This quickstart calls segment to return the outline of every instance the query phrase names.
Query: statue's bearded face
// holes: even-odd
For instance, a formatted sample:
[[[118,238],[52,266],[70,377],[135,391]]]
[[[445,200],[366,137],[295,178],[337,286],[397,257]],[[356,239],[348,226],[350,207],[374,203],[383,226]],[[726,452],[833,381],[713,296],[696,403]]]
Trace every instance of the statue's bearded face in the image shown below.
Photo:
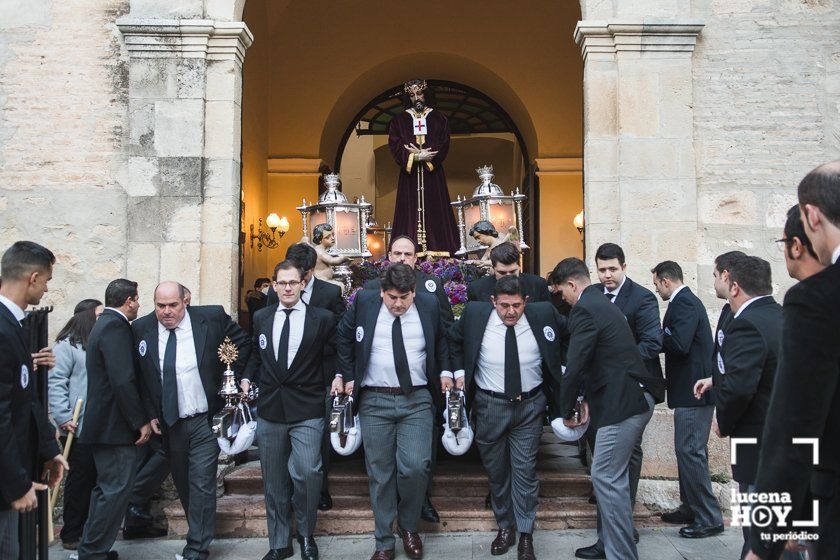
[[[412,107],[415,111],[422,111],[426,108],[425,97],[424,92],[420,91],[410,93],[410,99]]]

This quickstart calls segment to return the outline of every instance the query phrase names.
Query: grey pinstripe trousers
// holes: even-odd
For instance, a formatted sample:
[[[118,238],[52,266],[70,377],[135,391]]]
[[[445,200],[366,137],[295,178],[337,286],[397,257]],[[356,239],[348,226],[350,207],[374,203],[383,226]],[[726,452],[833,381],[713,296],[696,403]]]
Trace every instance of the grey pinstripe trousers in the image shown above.
[[[708,463],[707,444],[714,410],[713,406],[674,408],[674,444],[680,482],[681,496],[694,513],[695,522],[705,527],[717,526],[723,523],[720,506],[712,491]]]

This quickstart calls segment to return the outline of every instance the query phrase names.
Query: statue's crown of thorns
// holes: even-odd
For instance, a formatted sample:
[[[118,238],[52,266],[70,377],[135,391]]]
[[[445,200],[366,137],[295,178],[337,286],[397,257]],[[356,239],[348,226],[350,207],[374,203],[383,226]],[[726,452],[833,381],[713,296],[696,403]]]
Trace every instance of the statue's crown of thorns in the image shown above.
[[[427,85],[425,80],[412,80],[404,83],[404,92],[408,94],[413,94],[421,92],[427,90]]]

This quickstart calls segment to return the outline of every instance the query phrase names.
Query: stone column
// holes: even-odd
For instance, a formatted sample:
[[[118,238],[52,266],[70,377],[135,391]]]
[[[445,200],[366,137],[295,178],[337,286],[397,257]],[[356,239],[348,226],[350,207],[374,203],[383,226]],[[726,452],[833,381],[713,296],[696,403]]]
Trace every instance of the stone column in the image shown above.
[[[697,245],[697,207],[693,116],[692,53],[703,24],[697,21],[584,21],[577,24],[575,39],[581,46],[584,59],[584,184],[587,255],[593,256],[597,246],[606,241],[619,242],[626,251],[631,274],[646,282],[651,266],[662,260],[671,259],[681,263],[692,280],[696,275]]]
[[[129,55],[129,99],[127,146],[128,162],[128,276],[138,281],[149,303],[153,286],[162,279],[178,280],[193,290],[193,303],[221,304],[235,315],[238,284],[242,64],[245,51],[254,39],[244,22],[221,22],[197,19],[171,20],[122,18],[117,21]]]

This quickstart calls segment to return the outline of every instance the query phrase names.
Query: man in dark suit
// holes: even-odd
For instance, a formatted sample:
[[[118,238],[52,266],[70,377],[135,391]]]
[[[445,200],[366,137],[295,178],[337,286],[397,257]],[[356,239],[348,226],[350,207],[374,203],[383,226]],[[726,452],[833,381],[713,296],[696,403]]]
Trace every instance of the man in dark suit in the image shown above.
[[[440,279],[434,275],[427,274],[416,268],[417,258],[417,246],[415,241],[410,237],[403,235],[391,239],[388,254],[388,259],[391,264],[397,263],[406,264],[414,270],[416,290],[420,293],[426,292],[436,297],[440,305],[442,319],[447,328],[454,320],[451,304]],[[441,427],[436,421],[433,426],[433,432],[432,461],[425,499],[421,511],[421,519],[431,523],[436,523],[440,521],[438,513],[432,503],[430,497],[436,465],[438,446],[438,441],[441,435]],[[380,280],[376,278],[365,283],[364,289],[380,290]],[[438,417],[442,411],[437,411]]]
[[[798,204],[789,208],[782,238],[776,241],[784,253],[786,268],[790,277],[802,281],[822,271],[826,266],[820,262],[806,233]]]
[[[274,273],[274,288],[279,298],[279,303],[258,311],[254,318],[253,350],[244,376],[259,385],[257,437],[260,445],[270,549],[262,560],[278,560],[292,556],[291,531],[291,512],[293,508],[301,557],[307,560],[318,560],[318,548],[313,536],[322,484],[321,456],[320,448],[325,430],[325,406],[322,362],[334,354],[335,313],[303,302],[300,298],[304,275],[295,262],[289,260],[278,263]]]
[[[754,485],[763,430],[775,377],[781,340],[781,308],[770,295],[772,291],[770,263],[757,257],[745,256],[731,260],[727,275],[730,283],[729,300],[733,315],[724,332],[725,338],[715,362],[712,378],[698,381],[695,386],[695,395],[701,399],[712,387],[717,416],[715,431],[719,437],[752,438],[755,444],[737,446],[736,459],[732,464],[733,477],[739,484],[739,493],[755,492]],[[749,551],[749,526],[743,526],[744,543],[741,558]]]
[[[439,304],[433,295],[416,292],[414,271],[406,264],[393,264],[380,275],[380,292],[365,290],[358,292],[353,304],[342,318],[337,332],[339,375],[334,382],[333,389],[351,393],[358,404],[375,525],[376,550],[370,560],[390,560],[394,558],[395,541],[392,529],[394,518],[398,516],[398,531],[403,540],[404,549],[409,558],[422,558],[423,550],[417,527],[428,481],[432,450],[432,427],[440,398],[440,376],[452,377],[448,370],[448,347]]]
[[[658,304],[654,295],[651,291],[636,283],[626,276],[626,263],[624,251],[618,244],[606,243],[597,248],[595,257],[596,269],[600,283],[594,285],[602,290],[606,297],[619,307],[627,320],[636,341],[639,352],[651,376],[662,377],[662,372],[659,356],[662,345],[662,338]],[[643,459],[642,438],[636,442],[631,458],[629,475],[632,503],[634,507],[640,477]],[[598,541],[588,550],[582,550],[580,557],[587,558],[604,558],[603,542]],[[586,435],[591,449],[595,447],[595,430],[588,430]],[[657,402],[664,400],[664,394],[655,395]],[[634,529],[634,539],[638,540],[638,532]]]
[[[800,183],[798,189],[799,205],[806,233],[819,260],[826,268],[789,289],[784,299],[782,337],[778,369],[765,424],[756,483],[756,493],[788,492],[794,507],[791,519],[808,520],[819,514],[817,558],[840,557],[840,423],[840,263],[840,160],[823,165],[810,172]],[[790,531],[790,527],[780,527],[773,523],[766,527],[752,527],[748,559],[776,558],[784,544],[773,538]],[[794,443],[793,438],[819,438],[819,456],[814,466],[814,446]],[[817,501],[819,512],[812,511],[808,490]]]
[[[139,319],[132,325],[137,360],[145,383],[148,388],[154,412],[153,429],[163,432],[163,446],[189,526],[182,557],[190,560],[207,558],[214,533],[216,504],[215,485],[219,448],[211,429],[213,415],[225,404],[217,394],[221,386],[225,365],[218,359],[218,349],[227,336],[238,349],[238,359],[232,370],[242,372],[250,352],[250,341],[247,335],[227,314],[221,306],[186,306],[184,287],[177,282],[167,281],[159,284],[154,291],[154,312]]]
[[[110,550],[115,541],[137,471],[138,446],[147,443],[152,432],[149,397],[140,375],[135,369],[134,344],[130,323],[136,318],[139,308],[137,283],[126,279],[116,279],[109,284],[105,293],[105,309],[95,323],[88,340],[86,355],[88,387],[85,415],[85,428],[79,440],[92,448],[97,474],[96,485],[92,491],[90,509],[78,549],[79,560],[96,560],[116,558],[116,552]]]
[[[680,536],[688,538],[703,538],[721,533],[724,529],[721,511],[711,487],[707,447],[714,409],[709,395],[698,400],[694,396],[694,386],[697,381],[707,377],[711,370],[710,356],[712,349],[711,330],[706,310],[701,301],[683,283],[683,271],[677,262],[663,261],[652,270],[653,281],[659,294],[669,304],[663,320],[665,367],[667,382],[668,407],[674,410],[674,445],[677,462],[682,504],[688,505],[693,514],[691,524],[680,529]]]
[[[322,281],[314,276],[314,271],[317,260],[317,254],[314,248],[308,243],[298,243],[289,247],[286,252],[286,260],[290,261],[303,271],[302,288],[300,294],[301,301],[308,306],[321,308],[332,312],[338,322],[346,308],[341,289],[334,283]],[[335,354],[331,352],[324,359],[322,369],[324,377],[325,413],[325,427],[321,450],[323,477],[322,487],[319,500],[318,509],[326,511],[332,508],[332,499],[329,493],[328,477],[331,455],[330,435],[328,430],[329,418],[332,408],[332,397],[329,390],[336,371]],[[276,290],[269,290],[267,308],[279,304],[279,300]]]
[[[33,356],[29,352],[21,324],[24,319],[24,308],[29,305],[37,305],[46,291],[55,261],[53,253],[46,248],[33,242],[18,241],[5,251],[0,262],[0,275],[4,279],[0,288],[0,473],[0,558],[17,559],[19,554],[18,531],[20,512],[30,512],[37,507],[36,490],[46,490],[46,485],[34,481],[39,466],[44,461],[44,469],[50,472],[50,485],[55,488],[68,464],[61,454],[45,410],[39,401],[34,382]],[[48,349],[43,349],[34,361],[36,368],[47,357]]]
[[[551,301],[551,297],[546,280],[536,275],[520,272],[520,251],[514,243],[504,242],[493,248],[490,253],[491,267],[491,274],[473,281],[467,285],[467,297],[469,301],[491,301],[496,281],[507,275],[519,276],[525,287],[529,302]]]
[[[567,427],[575,427],[587,421],[597,430],[591,473],[599,513],[603,520],[599,528],[599,538],[603,542],[606,558],[634,559],[638,557],[633,535],[632,508],[629,481],[629,465],[634,446],[652,416],[655,399],[653,394],[660,392],[665,384],[663,379],[650,375],[640,356],[635,339],[621,310],[604,297],[602,290],[592,285],[586,265],[579,259],[571,257],[560,262],[554,270],[553,277],[567,302],[573,306],[568,323],[570,337],[566,372],[560,386],[557,409]],[[586,400],[578,422],[573,418],[576,402],[582,391]]]
[[[500,529],[491,545],[491,555],[502,555],[516,543],[516,532],[520,535],[518,553],[519,560],[535,559],[532,536],[538,503],[538,482],[536,463],[546,406],[559,389],[567,337],[566,322],[549,302],[528,303],[524,285],[517,276],[508,276],[496,282],[492,303],[468,302],[460,318],[449,330],[450,353],[455,387],[467,389],[469,409],[474,411],[476,420],[476,444],[489,477],[493,510]],[[453,387],[453,379],[442,378],[442,390]]]
[[[724,331],[732,317],[732,313],[730,304],[728,300],[729,296],[729,269],[733,261],[747,256],[741,251],[732,251],[722,254],[715,258],[715,267],[713,271],[713,286],[717,297],[726,301],[720,313],[714,333],[713,342],[713,349],[711,357],[714,366],[718,354],[720,350],[720,345],[724,337]],[[688,520],[689,524],[693,519],[693,512],[692,519]]]

